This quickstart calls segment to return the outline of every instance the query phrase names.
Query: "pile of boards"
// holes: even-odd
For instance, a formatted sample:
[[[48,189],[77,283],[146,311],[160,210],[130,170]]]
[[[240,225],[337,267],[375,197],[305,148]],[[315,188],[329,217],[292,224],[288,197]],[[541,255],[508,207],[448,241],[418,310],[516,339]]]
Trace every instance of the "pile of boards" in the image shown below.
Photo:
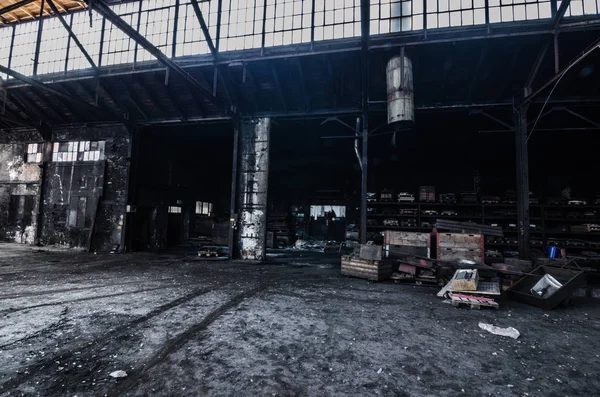
[[[498,309],[500,305],[495,301],[496,297],[500,295],[500,286],[498,282],[490,281],[488,282],[480,281],[478,269],[458,269],[450,281],[438,292],[437,296],[445,299],[454,306],[458,307],[466,305],[472,309],[479,309],[482,307],[490,307]]]
[[[392,272],[392,262],[382,258],[382,247],[371,244],[361,245],[359,252],[348,255],[342,256],[341,265],[341,271],[342,275],[357,277],[373,281],[381,281],[389,279]]]

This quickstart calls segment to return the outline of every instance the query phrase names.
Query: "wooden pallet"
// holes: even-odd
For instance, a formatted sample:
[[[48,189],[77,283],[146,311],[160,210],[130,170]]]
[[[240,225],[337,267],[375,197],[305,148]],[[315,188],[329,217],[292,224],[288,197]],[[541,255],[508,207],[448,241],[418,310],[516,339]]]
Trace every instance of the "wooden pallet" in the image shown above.
[[[472,309],[479,310],[482,306],[487,307],[491,307],[499,310],[499,304],[492,299],[476,296],[457,294],[451,294],[451,301],[453,306],[458,307],[466,305]]]

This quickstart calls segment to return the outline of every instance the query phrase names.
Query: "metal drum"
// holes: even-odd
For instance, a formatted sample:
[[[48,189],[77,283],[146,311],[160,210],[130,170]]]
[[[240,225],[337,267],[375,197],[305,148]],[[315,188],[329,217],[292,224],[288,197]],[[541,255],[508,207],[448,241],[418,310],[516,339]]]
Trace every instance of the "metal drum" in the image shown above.
[[[386,68],[387,94],[388,118],[388,124],[403,122],[414,122],[414,98],[413,83],[412,62],[408,57],[399,55],[390,59]]]

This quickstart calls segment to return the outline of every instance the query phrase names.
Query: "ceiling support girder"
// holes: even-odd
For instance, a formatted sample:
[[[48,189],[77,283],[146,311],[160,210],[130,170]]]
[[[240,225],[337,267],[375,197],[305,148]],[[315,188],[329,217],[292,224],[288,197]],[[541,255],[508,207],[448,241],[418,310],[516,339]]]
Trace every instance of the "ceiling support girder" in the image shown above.
[[[160,62],[178,74],[198,91],[202,94],[203,97],[218,107],[225,108],[218,99],[213,97],[211,92],[202,84],[175,62],[165,55],[155,46],[121,18],[106,4],[101,1],[92,1],[88,0],[87,2],[91,9],[95,10],[137,43],[152,55]]]

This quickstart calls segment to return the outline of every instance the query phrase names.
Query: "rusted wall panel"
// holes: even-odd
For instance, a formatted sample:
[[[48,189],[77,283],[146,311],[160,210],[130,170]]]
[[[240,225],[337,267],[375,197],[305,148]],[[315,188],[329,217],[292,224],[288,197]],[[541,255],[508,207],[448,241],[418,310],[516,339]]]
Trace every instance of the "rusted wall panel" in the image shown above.
[[[12,242],[33,244],[35,242],[41,170],[39,164],[25,163],[25,155],[28,142],[38,142],[42,139],[37,132],[32,130],[20,130],[11,132],[3,131],[0,135],[0,240]]]
[[[102,125],[86,125],[64,128],[58,128],[52,131],[52,142],[85,141],[105,141],[104,161],[98,162],[50,163],[46,171],[45,186],[45,200],[42,242],[46,244],[56,244],[74,247],[87,247],[90,229],[95,215],[94,234],[92,244],[94,250],[107,251],[117,244],[121,244],[121,235],[124,222],[128,190],[129,145],[130,135],[126,127],[120,124],[106,124]],[[69,223],[70,212],[76,204],[71,201],[78,197],[87,197],[86,218],[83,223]]]
[[[104,160],[93,162],[49,162],[44,172],[41,164],[25,162],[28,143],[43,143],[42,137],[35,130],[24,130],[4,131],[0,137],[0,240],[33,244],[36,240],[37,224],[42,179],[44,184],[42,231],[40,238],[42,244],[54,244],[72,247],[87,247],[94,213],[96,219],[92,248],[98,250],[110,250],[114,244],[120,244],[128,191],[129,143],[129,133],[125,126],[118,124],[72,126],[52,130],[52,142],[85,141],[105,141]]]

